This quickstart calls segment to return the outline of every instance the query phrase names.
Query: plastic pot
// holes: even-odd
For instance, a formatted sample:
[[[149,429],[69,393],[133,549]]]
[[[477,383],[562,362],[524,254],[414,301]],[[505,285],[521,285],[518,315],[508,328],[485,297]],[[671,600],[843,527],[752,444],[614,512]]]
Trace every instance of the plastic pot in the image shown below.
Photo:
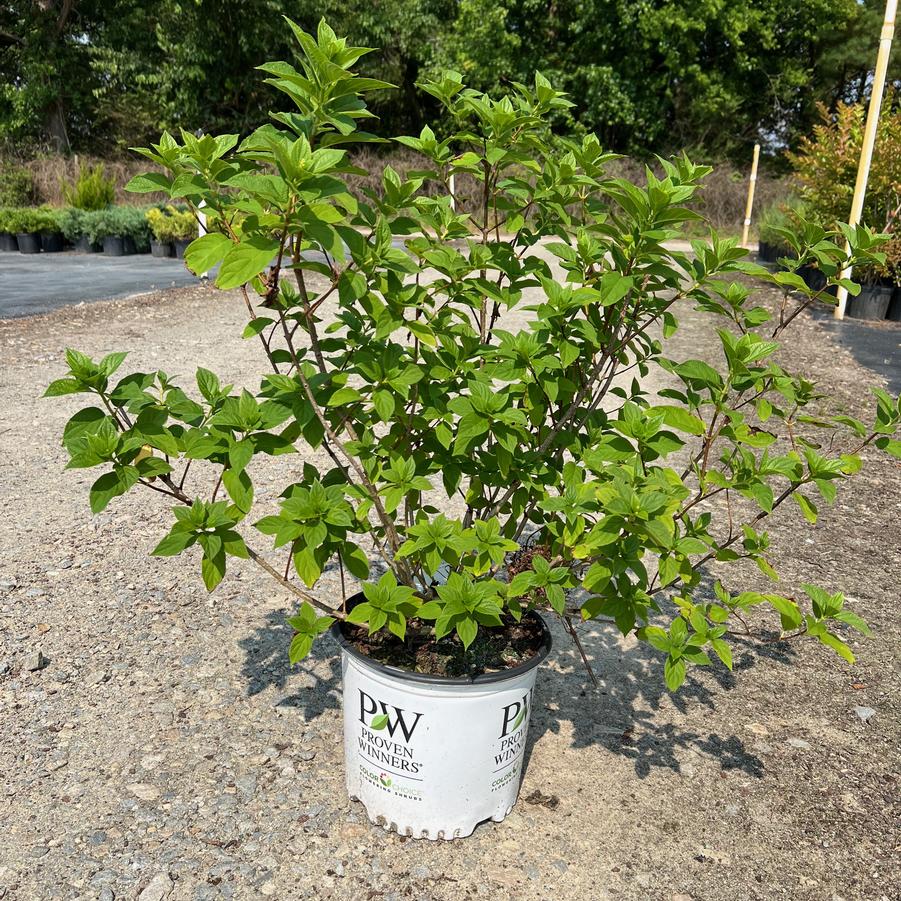
[[[81,253],[97,253],[101,251],[102,247],[92,243],[87,236],[82,235],[74,242],[73,247],[76,252]]]
[[[103,252],[105,255],[116,256],[131,255],[136,253],[136,248],[134,240],[128,236],[105,236],[103,239]]]
[[[470,678],[450,678],[414,673],[375,662],[360,652],[346,637],[338,621],[330,631],[341,647],[342,659],[346,785],[351,798],[362,802],[372,822],[407,836],[437,840],[470,836],[478,823],[490,819],[500,823],[512,809],[517,799],[525,759],[526,739],[538,666],[549,653],[552,639],[545,623],[534,613],[528,613],[540,622],[545,639],[537,655],[517,668]],[[374,716],[388,715],[387,725],[378,730],[370,728]],[[362,593],[349,600],[349,606],[363,599]]]
[[[50,232],[48,233],[42,233],[41,238],[42,251],[48,253],[63,252],[65,244],[62,233]]]
[[[763,241],[758,241],[758,257],[759,261],[764,262],[775,263],[779,257],[784,255],[781,248],[776,245]]]
[[[18,233],[16,236],[19,253],[28,254],[40,253],[42,243],[40,233]]]
[[[175,257],[183,260],[186,249],[194,239],[178,239],[174,241]]]
[[[855,297],[848,296],[847,315],[853,318],[868,320],[881,320],[886,318],[893,291],[893,287],[889,285],[863,285],[859,294]]]
[[[18,242],[15,234],[7,232],[0,232],[0,252],[18,252]]]
[[[901,286],[894,287],[887,313],[886,318],[892,321],[901,322]]]
[[[175,251],[172,243],[168,242],[159,242],[155,240],[150,240],[150,247],[152,256],[158,258],[169,258],[174,256]]]

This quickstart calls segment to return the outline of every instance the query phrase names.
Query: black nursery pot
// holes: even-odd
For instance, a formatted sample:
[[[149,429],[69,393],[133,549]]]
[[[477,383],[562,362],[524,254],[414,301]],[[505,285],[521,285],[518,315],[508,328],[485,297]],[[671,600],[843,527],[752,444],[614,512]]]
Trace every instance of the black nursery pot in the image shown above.
[[[125,236],[105,236],[103,240],[103,251],[105,255],[114,256],[118,256],[131,255],[136,253],[136,246],[134,241],[131,237]]]
[[[19,233],[16,237],[19,252],[25,254],[31,254],[40,253],[42,244],[40,233]]]
[[[767,242],[761,241],[758,244],[758,259],[760,262],[775,263],[778,259],[780,255],[780,248]]]
[[[18,252],[18,242],[15,234],[7,232],[0,232],[0,252]]]
[[[185,249],[189,246],[193,239],[177,239],[174,243],[174,250],[176,258],[184,260]]]
[[[896,322],[901,322],[901,287],[895,286],[892,293],[890,303],[887,312],[886,319]]]
[[[65,244],[62,233],[51,232],[49,233],[42,233],[41,238],[42,251],[48,253],[63,252]]]
[[[863,285],[859,294],[855,297],[848,296],[847,315],[853,318],[868,320],[885,320],[892,299],[893,289],[891,285]]]
[[[96,253],[100,252],[102,248],[98,245],[92,243],[86,235],[82,235],[73,243],[74,250],[79,253]]]
[[[175,250],[172,243],[168,242],[159,242],[151,239],[150,246],[152,256],[158,258],[169,258],[175,255]]]

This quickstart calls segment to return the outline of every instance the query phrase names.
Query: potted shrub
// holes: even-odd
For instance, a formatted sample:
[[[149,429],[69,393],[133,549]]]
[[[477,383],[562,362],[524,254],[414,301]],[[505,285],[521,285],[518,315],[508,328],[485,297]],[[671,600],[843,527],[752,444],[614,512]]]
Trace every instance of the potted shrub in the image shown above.
[[[42,233],[53,233],[56,228],[56,222],[49,208],[25,208],[17,209],[11,219],[10,226],[15,230],[19,252],[26,254],[39,253],[42,249]]]
[[[102,244],[104,255],[119,256],[148,252],[150,242],[150,232],[144,209],[132,206],[122,205],[91,212],[88,217],[89,238],[94,243]]]
[[[163,258],[172,257],[176,254],[174,248],[175,232],[171,217],[167,215],[165,211],[158,208],[151,208],[145,213],[152,236],[150,243],[151,252],[154,257]]]
[[[838,592],[808,584],[802,593],[736,591],[725,573],[710,592],[701,579],[710,561],[752,563],[774,580],[766,521],[791,502],[810,520],[860,466],[859,451],[872,443],[899,457],[899,404],[879,389],[873,423],[832,416],[806,379],[785,371],[772,359],[787,328],[822,297],[793,272],[772,272],[743,260],[744,250],[716,235],[693,256],[663,248],[694,217],[688,207],[708,169],[679,157],[640,186],[603,174],[608,155],[593,136],[562,141],[549,123],[569,102],[542,77],[499,100],[465,88],[456,72],[424,83],[453,129],[398,139],[424,156],[424,168],[404,180],[389,166],[381,174],[382,192],[363,202],[350,195],[345,147],[368,117],[364,95],[386,86],[352,72],[360,53],[321,23],[314,39],[289,22],[302,47],[301,73],[282,61],[261,67],[292,107],[246,137],[169,135],[141,153],[166,172],[135,177],[129,187],[212,209],[218,230],[192,241],[185,259],[195,273],[218,268],[217,287],[237,291],[248,318],[243,336],[260,342],[260,387],[238,391],[207,369],[197,370],[196,385],[178,385],[164,372],[121,373],[124,351],[96,360],[69,349],[68,374],[49,385],[46,395],[89,394],[94,402],[74,415],[62,434],[72,467],[102,467],[89,492],[94,513],[131,489],[172,504],[173,523],[153,553],[191,556],[212,592],[231,564],[259,566],[297,600],[289,658],[298,662],[330,631],[342,654],[347,788],[375,822],[419,838],[467,836],[482,819],[502,820],[515,801],[522,770],[536,668],[550,649],[546,618],[581,649],[577,623],[600,618],[658,649],[665,684],[676,691],[691,666],[732,665],[732,640],[814,640],[852,661],[847,629],[868,630]],[[879,261],[881,238],[863,227],[841,234],[804,224],[788,240],[799,266],[815,259],[833,285],[843,264]],[[668,358],[664,347],[687,303],[720,322],[720,364]],[[284,489],[276,501],[254,498],[254,464],[260,455],[285,456]],[[456,213],[446,192],[451,175],[478,181],[483,202],[472,213]],[[784,301],[774,314],[758,306],[738,275],[752,275],[782,289]],[[652,365],[666,370],[673,386],[653,398],[642,389],[642,376]],[[316,591],[327,566],[339,572],[341,589]]]
[[[174,207],[170,206],[168,210],[174,237],[174,244],[175,256],[179,259],[184,259],[185,252],[190,243],[198,236],[198,224],[194,213],[190,210],[179,210]]]
[[[17,210],[12,207],[4,207],[0,209],[0,252],[13,252],[18,251],[18,245],[16,235],[16,220]]]
[[[76,252],[83,253],[97,253],[102,249],[101,245],[93,242],[89,236],[91,217],[89,212],[73,207],[66,207],[58,211],[57,220],[59,226],[66,241],[71,244]]]
[[[46,208],[47,220],[46,224],[41,233],[41,245],[42,251],[46,253],[55,252],[62,252],[65,248],[65,242],[60,219],[60,210],[53,208]]]
[[[847,315],[853,318],[869,320],[882,320],[886,318],[893,293],[894,285],[883,268],[878,266],[862,267],[855,273],[855,277],[860,283],[860,293],[856,296],[849,296],[847,304]]]

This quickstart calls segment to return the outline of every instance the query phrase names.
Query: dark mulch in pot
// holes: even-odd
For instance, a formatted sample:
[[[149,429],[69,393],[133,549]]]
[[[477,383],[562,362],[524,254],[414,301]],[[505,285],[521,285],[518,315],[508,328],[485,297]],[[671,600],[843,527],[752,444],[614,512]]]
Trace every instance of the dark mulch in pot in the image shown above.
[[[454,633],[436,641],[432,633],[432,624],[416,620],[408,621],[405,641],[385,632],[369,635],[366,627],[347,624],[344,628],[345,634],[358,650],[378,663],[425,674],[453,677],[472,676],[514,668],[533,658],[541,649],[544,636],[540,623],[531,618],[524,618],[519,624],[511,617],[505,617],[504,629],[480,630],[469,650],[464,652],[463,644]]]

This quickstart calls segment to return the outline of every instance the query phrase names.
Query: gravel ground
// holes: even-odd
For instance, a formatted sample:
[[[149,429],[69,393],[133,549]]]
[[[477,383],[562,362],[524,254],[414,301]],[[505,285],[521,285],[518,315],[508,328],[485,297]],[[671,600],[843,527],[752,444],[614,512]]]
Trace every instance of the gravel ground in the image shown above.
[[[807,580],[841,588],[876,630],[872,640],[851,640],[859,659],[855,668],[811,644],[740,652],[734,676],[720,667],[694,673],[677,696],[666,693],[651,652],[595,624],[582,633],[603,684],[592,689],[567,638],[557,629],[555,651],[539,678],[521,801],[503,824],[486,824],[462,842],[423,844],[370,827],[361,805],[348,801],[343,787],[339,668],[327,641],[300,667],[289,669],[284,615],[291,605],[251,564],[235,565],[214,595],[206,595],[193,559],[159,560],[148,556],[170,518],[165,502],[132,493],[92,519],[86,504],[91,471],[66,471],[58,437],[78,399],[38,400],[44,384],[62,373],[62,349],[71,344],[93,354],[131,348],[133,368],[162,367],[188,381],[196,365],[208,366],[239,384],[252,384],[261,364],[257,343],[238,341],[243,311],[234,297],[190,288],[127,301],[103,302],[35,318],[1,322],[0,563],[0,899],[183,899],[285,897],[315,899],[607,899],[723,901],[734,899],[896,899],[901,893],[898,851],[898,527],[901,490],[898,465],[873,454],[869,468],[811,528],[789,509],[770,528],[787,591]],[[799,321],[784,362],[819,378],[833,403],[853,413],[877,377],[859,365],[812,319]],[[672,355],[714,355],[708,321],[687,313]],[[273,470],[257,469],[258,494],[271,504],[279,489]],[[762,587],[759,575],[746,571],[733,588]],[[39,650],[47,665],[33,671]]]

